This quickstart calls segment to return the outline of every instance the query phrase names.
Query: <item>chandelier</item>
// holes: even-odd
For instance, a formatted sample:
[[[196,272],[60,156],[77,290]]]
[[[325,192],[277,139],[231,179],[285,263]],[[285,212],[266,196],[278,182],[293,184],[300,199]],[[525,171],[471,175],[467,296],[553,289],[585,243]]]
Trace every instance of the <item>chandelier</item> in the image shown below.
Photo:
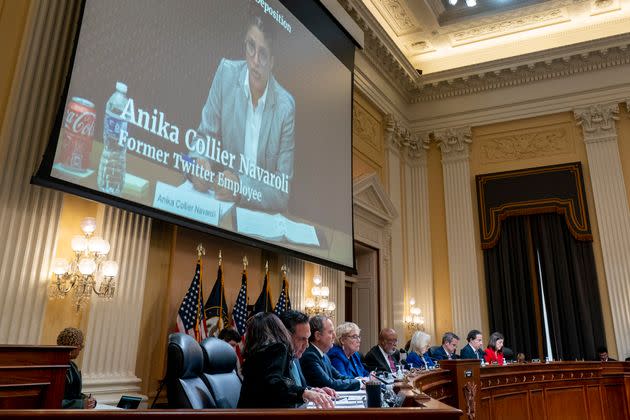
[[[469,7],[473,7],[477,5],[477,1],[475,0],[465,0],[466,5]],[[458,1],[459,0],[448,0],[449,4],[453,6],[457,5]]]
[[[321,286],[322,280],[320,275],[315,275],[313,278],[313,283],[314,285],[311,290],[312,298],[307,298],[305,304],[305,311],[309,316],[322,315],[329,317],[333,317],[336,306],[334,302],[329,301],[330,289],[326,286]]]
[[[409,302],[410,306],[409,310],[409,314],[405,316],[404,321],[408,328],[413,331],[420,330],[424,330],[425,319],[422,315],[421,309],[415,306],[416,302],[414,298],[411,298]]]
[[[71,241],[71,247],[75,257],[70,261],[64,258],[54,258],[52,266],[53,278],[49,286],[49,297],[53,299],[63,299],[73,290],[74,304],[78,312],[90,299],[93,293],[102,298],[109,300],[113,298],[116,286],[115,278],[118,273],[118,262],[105,259],[110,250],[110,245],[108,241],[98,236],[93,236],[96,229],[96,219],[89,217],[82,220],[80,225],[83,235],[75,235]]]

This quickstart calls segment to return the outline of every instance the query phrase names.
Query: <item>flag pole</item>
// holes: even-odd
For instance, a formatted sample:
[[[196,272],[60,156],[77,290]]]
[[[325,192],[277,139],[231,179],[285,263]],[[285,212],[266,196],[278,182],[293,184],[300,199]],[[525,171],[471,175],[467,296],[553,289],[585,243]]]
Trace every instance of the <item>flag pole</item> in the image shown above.
[[[197,308],[201,308],[200,314],[198,311],[196,329],[196,333],[199,337],[194,337],[199,341],[200,336],[199,328],[200,321],[204,324],[200,328],[205,328],[205,309],[203,306],[203,289],[202,285],[203,281],[202,268],[202,256],[205,256],[205,249],[202,243],[199,243],[196,248],[197,252],[199,266],[200,270],[199,277],[199,290]]]
[[[221,290],[220,297],[219,316],[219,320],[218,322],[219,326],[218,330],[219,332],[225,327],[223,324],[223,308],[224,286],[223,276],[222,265],[222,252],[223,251],[219,250],[218,262],[219,268],[221,271]]]

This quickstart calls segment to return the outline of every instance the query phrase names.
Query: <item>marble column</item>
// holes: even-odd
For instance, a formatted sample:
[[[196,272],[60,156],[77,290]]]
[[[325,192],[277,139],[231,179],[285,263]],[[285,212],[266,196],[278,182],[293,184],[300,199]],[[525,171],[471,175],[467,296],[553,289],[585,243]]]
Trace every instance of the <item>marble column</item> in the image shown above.
[[[440,130],[434,133],[442,154],[447,231],[449,269],[453,320],[453,329],[456,334],[465,336],[469,330],[482,328],[480,305],[479,283],[473,211],[475,206],[472,200],[471,181],[469,158],[471,139],[471,132],[469,127]]]
[[[90,311],[82,369],[84,392],[92,392],[101,403],[117,402],[122,394],[139,394],[141,381],[136,375],[136,360],[138,356],[138,345],[149,248],[151,219],[119,209],[103,205],[99,207],[98,225],[103,227],[101,235],[111,243],[110,257],[119,263],[120,268],[117,280],[117,288],[114,298],[110,301],[105,301],[93,296]],[[150,353],[153,349],[140,349],[141,353]]]
[[[619,105],[615,102],[595,105],[574,110],[576,121],[582,128],[586,149],[600,237],[605,272],[617,345],[617,352],[619,359],[628,356],[630,351],[630,214],[622,169],[615,121],[618,120]]]
[[[409,300],[412,296],[416,301],[416,307],[420,308],[425,319],[425,331],[435,337],[435,326],[432,257],[431,251],[429,195],[428,189],[427,152],[428,147],[420,137],[407,146],[405,172],[405,210],[403,223],[405,236],[406,252],[406,272],[405,276],[408,280],[407,302],[405,302],[406,314],[409,314]]]
[[[47,298],[47,287],[62,203],[62,193],[30,185],[30,178],[39,164],[49,138],[63,86],[67,62],[72,49],[73,25],[77,18],[80,8],[80,1],[59,2],[42,0],[33,2],[29,9],[20,52],[14,74],[7,75],[13,80],[0,135],[0,160],[3,165],[0,175],[0,236],[4,245],[0,249],[0,344],[39,344]]]

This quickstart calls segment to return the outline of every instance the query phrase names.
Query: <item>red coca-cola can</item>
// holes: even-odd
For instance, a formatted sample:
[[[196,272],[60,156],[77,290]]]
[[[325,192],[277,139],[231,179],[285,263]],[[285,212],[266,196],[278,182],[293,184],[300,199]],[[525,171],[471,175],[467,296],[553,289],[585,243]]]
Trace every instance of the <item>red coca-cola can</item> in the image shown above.
[[[73,170],[80,171],[85,171],[89,165],[89,157],[92,147],[94,137],[95,117],[95,107],[93,103],[85,99],[77,97],[73,97],[66,106],[63,123],[61,145],[60,153],[57,161],[66,167]]]

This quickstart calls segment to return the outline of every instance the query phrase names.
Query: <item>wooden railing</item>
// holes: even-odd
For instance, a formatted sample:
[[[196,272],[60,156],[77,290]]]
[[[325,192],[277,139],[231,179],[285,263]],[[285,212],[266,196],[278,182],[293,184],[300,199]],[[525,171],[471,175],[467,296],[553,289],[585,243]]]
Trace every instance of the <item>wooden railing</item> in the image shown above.
[[[63,397],[66,372],[69,366],[69,353],[74,347],[54,346],[1,345],[0,350],[0,409],[17,408],[45,408],[49,409],[60,408]]]
[[[441,361],[441,369],[420,374],[411,379],[417,388],[422,390],[432,397],[462,410],[464,419],[556,420],[573,419],[630,419],[630,362],[562,362],[519,364],[480,367],[476,360]]]

